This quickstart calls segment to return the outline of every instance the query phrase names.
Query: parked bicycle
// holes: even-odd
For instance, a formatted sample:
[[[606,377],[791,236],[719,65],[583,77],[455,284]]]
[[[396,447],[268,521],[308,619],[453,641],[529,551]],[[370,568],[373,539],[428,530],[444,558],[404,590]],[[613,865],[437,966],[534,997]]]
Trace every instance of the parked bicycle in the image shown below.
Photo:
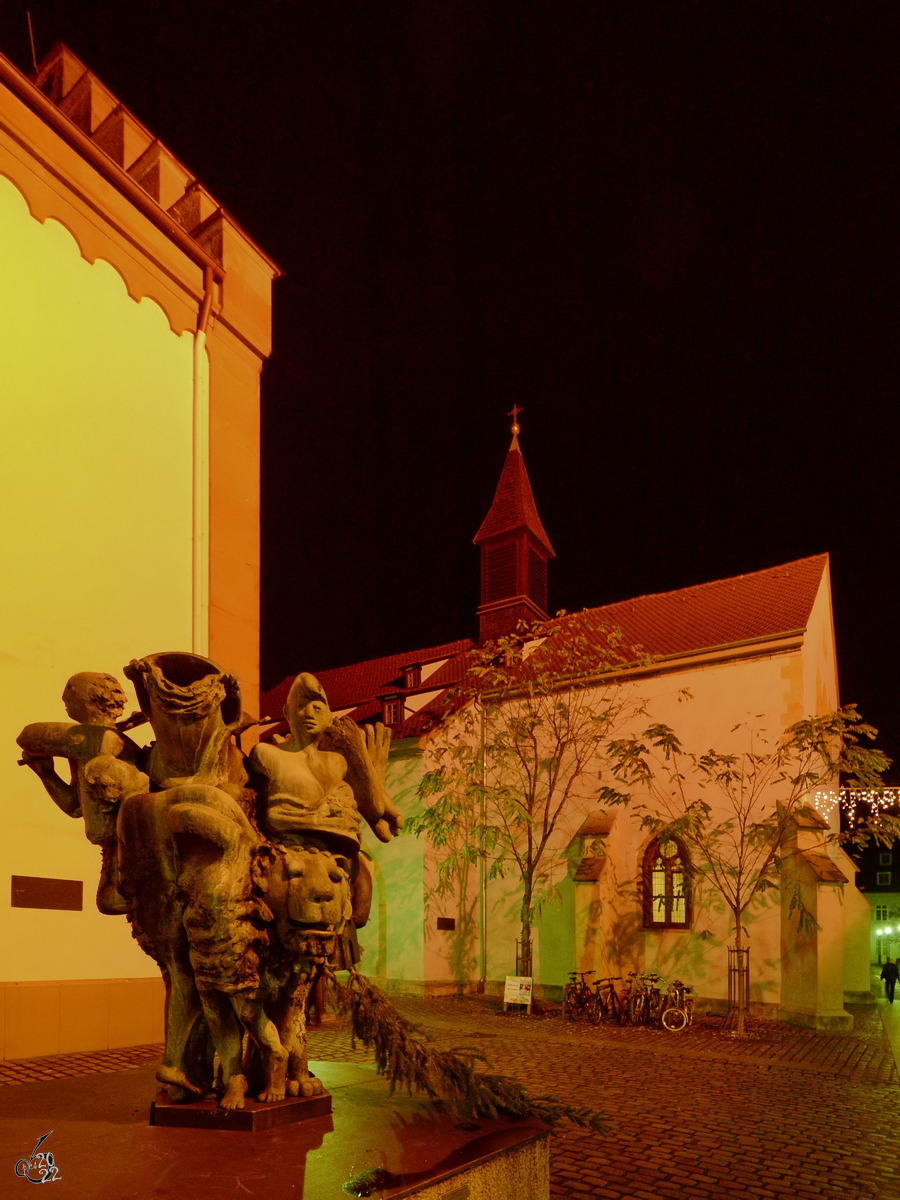
[[[662,1027],[669,1031],[676,1032],[680,1031],[692,1024],[694,999],[691,994],[691,988],[679,980],[674,980],[670,986],[664,1000],[660,1018]]]
[[[644,973],[630,972],[631,987],[628,996],[628,1010],[630,1023],[637,1025],[649,1025],[658,1022],[662,1005],[662,994],[661,987],[665,982],[661,976],[655,973]]]
[[[602,1012],[598,996],[587,980],[587,976],[595,974],[593,970],[582,972],[569,972],[570,982],[565,986],[563,998],[563,1014],[566,1019],[573,1020],[580,1016],[584,1016],[593,1024],[599,1024],[602,1018]]]
[[[616,991],[615,984],[622,981],[622,977],[610,977],[595,981],[594,989],[602,1019],[612,1019],[620,1026],[623,1022],[622,1010],[624,1006],[623,997]]]

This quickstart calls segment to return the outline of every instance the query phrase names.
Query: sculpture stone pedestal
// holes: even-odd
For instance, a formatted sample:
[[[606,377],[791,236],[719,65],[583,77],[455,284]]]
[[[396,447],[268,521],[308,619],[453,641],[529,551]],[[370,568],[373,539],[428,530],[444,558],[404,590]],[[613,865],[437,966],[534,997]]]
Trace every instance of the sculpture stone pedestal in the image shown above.
[[[153,1067],[0,1088],[0,1139],[11,1180],[16,1160],[30,1155],[37,1140],[52,1130],[40,1149],[53,1153],[65,1195],[107,1200],[151,1196],[181,1200],[222,1200],[223,1195],[251,1195],[271,1200],[333,1200],[366,1194],[376,1200],[507,1200],[549,1200],[549,1128],[535,1121],[506,1119],[467,1121],[418,1097],[399,1092],[390,1097],[388,1084],[369,1067],[352,1063],[311,1063],[333,1100],[333,1113],[241,1135],[215,1129],[166,1127],[148,1122],[149,1101],[156,1091]],[[366,1177],[373,1183],[369,1192],[360,1188]]]
[[[331,1097],[327,1092],[317,1096],[291,1098],[272,1103],[260,1103],[246,1097],[244,1109],[227,1111],[219,1108],[213,1099],[186,1104],[174,1104],[164,1089],[159,1089],[155,1102],[151,1102],[149,1123],[153,1125],[186,1128],[248,1132],[255,1132],[331,1114],[332,1108]]]

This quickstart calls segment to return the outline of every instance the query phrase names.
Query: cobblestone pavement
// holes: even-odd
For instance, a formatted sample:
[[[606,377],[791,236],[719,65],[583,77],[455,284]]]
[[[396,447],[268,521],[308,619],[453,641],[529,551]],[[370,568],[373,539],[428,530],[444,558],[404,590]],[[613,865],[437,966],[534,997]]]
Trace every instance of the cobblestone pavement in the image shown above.
[[[149,1064],[161,1058],[164,1048],[163,1044],[151,1044],[112,1050],[78,1053],[17,1060],[0,1060],[0,1086],[41,1081],[56,1078],[81,1076],[119,1071]]]
[[[564,1101],[605,1109],[609,1129],[604,1136],[563,1127],[552,1136],[551,1193],[555,1200],[699,1200],[742,1195],[751,1198],[818,1197],[825,1200],[900,1200],[900,1088],[890,1048],[875,1008],[857,1010],[855,1031],[845,1034],[816,1033],[773,1024],[757,1024],[741,1042],[721,1033],[721,1021],[701,1017],[683,1033],[567,1023],[555,1012],[541,1018],[502,1013],[494,1000],[472,997],[435,1000],[397,999],[397,1007],[442,1046],[470,1046],[485,1054],[492,1069],[518,1078],[536,1094],[554,1094]],[[117,1070],[150,1063],[161,1054],[161,1045],[0,1063],[0,1085]],[[310,1031],[310,1058],[338,1061],[370,1062],[370,1052],[351,1045],[349,1035],[334,1019],[323,1029]]]
[[[564,1128],[552,1136],[551,1193],[555,1200],[699,1200],[740,1195],[753,1198],[816,1197],[828,1200],[900,1199],[900,1089],[891,1051],[875,1008],[857,1009],[856,1030],[847,1034],[816,1033],[771,1023],[755,1023],[750,1037],[740,1041],[721,1034],[721,1020],[701,1017],[684,1033],[567,1023],[557,1014],[538,1019],[502,1013],[497,1004],[473,997],[441,1000],[397,1000],[400,1011],[429,1031],[438,1046],[472,1046],[486,1054],[492,1069],[518,1078],[536,1094],[553,1094],[565,1101],[604,1108],[609,1122],[606,1136]],[[311,1053],[329,1059],[341,1054],[341,1031],[311,1032]]]

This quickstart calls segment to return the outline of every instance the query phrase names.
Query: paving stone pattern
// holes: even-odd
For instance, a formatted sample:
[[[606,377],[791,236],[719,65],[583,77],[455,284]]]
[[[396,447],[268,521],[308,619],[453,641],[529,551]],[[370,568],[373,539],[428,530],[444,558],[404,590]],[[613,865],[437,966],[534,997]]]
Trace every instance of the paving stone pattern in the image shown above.
[[[900,1200],[900,1088],[890,1048],[875,1008],[857,1010],[855,1031],[845,1034],[816,1033],[778,1025],[754,1025],[750,1038],[740,1041],[721,1034],[721,1021],[702,1017],[683,1033],[566,1023],[557,1012],[535,1017],[502,1013],[495,1001],[467,997],[436,1000],[398,999],[397,1006],[442,1046],[472,1046],[487,1056],[491,1068],[518,1078],[536,1094],[554,1094],[563,1100],[605,1109],[609,1126],[605,1136],[564,1128],[552,1136],[551,1195],[555,1200],[697,1200],[739,1195],[762,1200],[790,1197],[836,1200]],[[0,1063],[0,1084],[123,1069],[153,1061],[162,1051],[159,1045]],[[321,1030],[310,1030],[310,1058],[337,1061],[370,1062],[368,1050],[351,1047],[349,1034],[332,1020]]]
[[[701,1017],[684,1033],[566,1023],[558,1013],[541,1019],[501,1013],[496,1003],[466,997],[443,1000],[397,1000],[397,1006],[443,1046],[470,1045],[487,1055],[491,1068],[518,1078],[534,1092],[604,1109],[610,1126],[605,1137],[568,1128],[553,1135],[550,1194],[556,1200],[700,1200],[741,1195],[754,1198],[819,1197],[823,1200],[900,1200],[900,1089],[891,1051],[875,1008],[859,1008],[853,1034],[825,1034],[769,1023],[756,1023],[746,1040],[721,1035],[722,1021]],[[340,1053],[335,1030],[310,1035],[330,1056]]]
[[[38,1082],[49,1079],[115,1072],[152,1063],[161,1058],[164,1048],[163,1044],[150,1044],[119,1049],[15,1060],[0,1060],[0,1086],[22,1083]]]

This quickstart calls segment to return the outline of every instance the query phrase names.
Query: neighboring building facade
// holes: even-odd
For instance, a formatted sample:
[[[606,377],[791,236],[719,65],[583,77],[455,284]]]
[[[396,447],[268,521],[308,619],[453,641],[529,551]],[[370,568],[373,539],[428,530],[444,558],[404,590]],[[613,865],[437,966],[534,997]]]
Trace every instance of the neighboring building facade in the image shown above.
[[[900,845],[896,842],[889,846],[879,845],[873,839],[864,848],[851,850],[858,867],[858,885],[865,895],[871,907],[870,928],[870,958],[872,963],[880,967],[889,957],[900,961]],[[879,811],[896,817],[900,811],[900,788],[885,788],[876,793],[843,789],[840,802],[846,817],[852,819],[857,813],[866,814]],[[823,795],[823,807],[830,801],[836,805],[838,798],[836,793]]]
[[[16,765],[16,735],[28,721],[66,720],[60,699],[67,677],[84,670],[109,672],[123,682],[122,666],[141,654],[188,647],[221,662],[241,679],[245,708],[255,712],[258,692],[259,560],[259,376],[271,345],[271,283],[279,270],[189,172],[70,51],[57,45],[30,80],[0,56],[0,374],[4,498],[0,726],[4,876],[82,882],[83,910],[53,908],[52,887],[37,885],[47,908],[13,906],[5,889],[0,951],[0,1052],[8,1058],[147,1042],[160,1038],[162,986],[156,966],[133,942],[124,917],[101,916],[93,905],[100,861],[80,822],[57,810],[32,772]]]
[[[591,609],[565,617],[561,627],[601,642],[605,625],[622,629],[626,645],[640,646],[653,660],[629,673],[654,720],[673,726],[688,749],[737,752],[743,747],[737,725],[747,722],[774,735],[804,717],[829,712],[839,706],[828,557],[823,554],[763,571]],[[685,979],[711,1007],[722,1006],[726,996],[726,947],[732,939],[729,915],[713,893],[695,893],[688,907],[679,899],[678,856],[662,855],[628,809],[600,810],[586,787],[584,797],[572,804],[555,842],[561,905],[547,908],[535,932],[535,982],[557,997],[572,969],[594,969],[603,976],[648,969]],[[868,903],[854,885],[855,865],[840,849],[821,850],[830,822],[814,816],[797,821],[791,835],[794,847],[791,887],[762,894],[747,923],[751,947],[751,998],[760,1010],[819,1027],[847,1027],[844,994],[869,994]],[[516,890],[504,879],[485,885],[483,938],[477,868],[453,905],[435,900],[428,887],[434,876],[433,851],[418,839],[402,837],[385,846],[372,840],[366,848],[375,860],[376,894],[371,923],[360,933],[364,970],[391,988],[432,995],[472,986],[481,977],[492,990],[515,971]],[[417,784],[431,764],[432,724],[448,688],[462,679],[472,642],[458,641],[317,673],[335,711],[361,722],[383,720],[395,732],[388,788],[405,816],[418,812]],[[546,616],[546,564],[553,551],[540,522],[515,432],[492,507],[476,538],[482,552],[481,639],[513,630],[520,616]],[[819,929],[801,938],[789,913],[790,890],[798,887]],[[291,676],[261,699],[261,712],[277,718],[292,681]]]

